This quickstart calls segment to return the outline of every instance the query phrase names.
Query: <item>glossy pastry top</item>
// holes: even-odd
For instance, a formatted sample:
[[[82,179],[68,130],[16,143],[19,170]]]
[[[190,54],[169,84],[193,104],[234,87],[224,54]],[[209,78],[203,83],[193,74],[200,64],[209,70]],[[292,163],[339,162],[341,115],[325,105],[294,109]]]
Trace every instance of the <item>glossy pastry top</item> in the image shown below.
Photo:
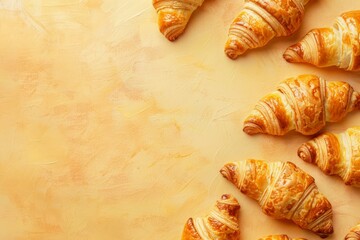
[[[284,36],[288,36],[297,31],[300,26],[304,16],[304,6],[309,1],[303,0],[290,0],[286,1],[278,0],[246,0],[244,7],[237,17],[233,21],[230,27],[228,38],[225,48],[225,52],[230,58],[234,59],[246,52],[248,49],[252,49],[264,46],[274,37]]]
[[[336,66],[349,71],[360,71],[360,40],[359,36],[360,30],[360,11],[351,11],[342,14],[336,21],[332,27],[324,28],[317,28],[310,31],[307,34],[301,41],[289,47],[284,53],[284,58],[289,62],[304,62],[312,64],[318,67]]]
[[[229,163],[224,166],[220,171],[222,175],[235,185],[241,192],[254,199],[259,203],[264,213],[276,219],[288,219],[292,221],[302,228],[310,230],[322,237],[326,237],[333,232],[332,221],[332,206],[325,196],[320,193],[315,183],[314,178],[290,162],[269,162],[258,160],[248,159],[250,160]]]
[[[283,135],[292,130],[294,130],[305,135],[311,135],[316,133],[322,129],[327,122],[337,122],[344,118],[348,113],[360,107],[360,94],[354,90],[347,82],[327,81],[315,75],[307,75],[300,75],[286,80],[279,84],[277,90],[263,97],[255,106],[255,108],[245,120],[243,130],[248,134],[264,133],[274,135]]]

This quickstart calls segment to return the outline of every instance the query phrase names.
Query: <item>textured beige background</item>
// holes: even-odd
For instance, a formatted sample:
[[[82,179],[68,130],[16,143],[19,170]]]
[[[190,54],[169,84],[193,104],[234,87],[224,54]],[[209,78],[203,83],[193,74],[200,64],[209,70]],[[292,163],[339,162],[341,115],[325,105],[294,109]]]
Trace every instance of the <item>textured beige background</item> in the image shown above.
[[[285,137],[274,137],[262,135],[251,137],[242,132],[242,121],[258,99],[273,89],[282,79],[304,73],[315,73],[329,80],[346,80],[360,91],[360,75],[332,69],[319,69],[309,66],[288,64],[282,58],[282,52],[289,45],[299,39],[312,27],[330,25],[341,12],[360,7],[360,0],[318,0],[308,5],[305,21],[299,32],[290,38],[277,39],[263,49],[254,51],[236,61],[229,60],[223,52],[228,26],[243,5],[243,1],[207,0],[193,18],[185,34],[176,43],[170,43],[158,32],[155,13],[150,0],[23,0],[0,0],[0,238],[6,240],[42,240],[179,239],[187,217],[204,215],[222,193],[232,193],[238,198],[242,206],[240,219],[242,239],[250,240],[272,233],[287,233],[294,237],[320,238],[289,223],[274,220],[262,214],[256,203],[241,194],[218,173],[221,166],[229,161],[253,158],[294,162],[314,176],[320,189],[333,203],[335,234],[328,239],[342,239],[348,229],[360,220],[360,190],[344,186],[338,178],[325,176],[315,167],[302,162],[296,156],[297,147],[308,138],[293,133]],[[327,129],[338,132],[360,123],[360,113],[353,113],[340,123],[328,125]]]

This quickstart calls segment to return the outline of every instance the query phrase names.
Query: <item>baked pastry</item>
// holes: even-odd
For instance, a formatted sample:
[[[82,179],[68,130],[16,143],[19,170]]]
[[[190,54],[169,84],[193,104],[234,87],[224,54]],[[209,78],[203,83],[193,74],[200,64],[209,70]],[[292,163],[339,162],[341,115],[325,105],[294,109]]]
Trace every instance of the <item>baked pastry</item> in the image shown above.
[[[307,162],[316,164],[326,175],[339,175],[347,185],[351,185],[356,187],[360,187],[360,127],[354,127],[346,130],[345,132],[338,134],[328,132],[324,133],[313,139],[301,145],[298,151],[298,156],[303,160]]]
[[[224,194],[216,203],[213,209],[210,214],[205,217],[189,218],[185,225],[182,236],[182,240],[210,240],[214,239],[219,240],[238,240],[240,231],[239,230],[239,223],[238,218],[240,206],[237,200],[232,196],[228,194]]]
[[[360,222],[359,224],[352,228],[349,233],[345,236],[345,240],[360,240]]]
[[[230,58],[235,59],[249,49],[252,49],[262,47],[275,37],[288,36],[297,31],[301,24],[304,16],[304,6],[310,0],[289,0],[285,1],[279,0],[245,0],[245,5],[237,17],[233,21],[230,27],[227,41],[225,47],[225,52]]]
[[[306,240],[308,239],[300,238],[294,238],[294,239],[289,237],[286,235],[271,235],[264,237],[257,240]]]
[[[153,0],[152,3],[158,14],[158,23],[160,31],[168,40],[173,41],[177,39],[184,31],[191,16],[194,11],[201,6],[204,0]]]
[[[332,206],[325,196],[320,193],[315,183],[314,178],[290,162],[269,162],[250,159],[245,161],[227,163],[220,171],[222,175],[236,186],[240,191],[258,202],[263,212],[267,215],[276,219],[286,219],[291,220],[301,228],[309,230],[322,237],[326,237],[333,233],[332,214]]]
[[[352,11],[344,13],[339,17],[337,18],[335,23],[332,27],[324,28],[317,28],[309,31],[301,41],[291,46],[284,52],[283,56],[288,62],[295,63],[309,63],[319,67],[335,66],[350,71],[360,71],[360,40],[359,36],[360,32],[360,11]]]
[[[332,81],[327,81],[315,75],[301,75],[286,80],[279,84],[277,90],[265,96],[256,104],[255,108],[245,120],[243,130],[248,134],[264,133],[274,135],[283,135],[293,130],[305,135],[311,135],[316,133],[324,127],[327,122],[338,122],[350,112],[360,108],[360,94],[354,91],[352,87],[346,82]]]

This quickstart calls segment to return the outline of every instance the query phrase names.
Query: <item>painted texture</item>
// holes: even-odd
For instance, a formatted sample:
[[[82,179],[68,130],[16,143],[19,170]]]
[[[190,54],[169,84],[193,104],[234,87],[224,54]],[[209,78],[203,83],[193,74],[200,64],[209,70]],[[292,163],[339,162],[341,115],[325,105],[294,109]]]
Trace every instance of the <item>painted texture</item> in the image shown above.
[[[242,205],[240,222],[242,226],[242,239],[254,239],[267,234],[286,233],[295,237],[317,238],[288,223],[273,220],[263,215],[255,203],[242,195],[219,175],[218,171],[225,162],[248,158],[293,161],[315,177],[321,190],[328,196],[334,207],[335,217],[335,235],[328,239],[341,239],[349,228],[360,220],[359,190],[344,186],[339,179],[325,176],[316,168],[300,161],[296,155],[297,147],[308,138],[293,133],[283,138],[266,136],[249,137],[242,132],[242,121],[259,98],[273,89],[280,80],[302,73],[315,73],[331,80],[345,80],[360,90],[359,75],[331,69],[319,69],[309,66],[288,64],[281,57],[283,50],[301,37],[312,27],[327,25],[343,11],[360,8],[360,4],[349,0],[338,2],[324,0],[310,4],[303,27],[291,38],[273,41],[268,47],[248,54],[237,61],[228,60],[223,52],[228,26],[244,2],[208,0],[194,16],[185,33],[176,43],[170,43],[158,32],[155,13],[150,0],[129,1],[101,0],[0,0],[0,239],[14,240],[101,239],[179,239],[187,217],[205,214],[219,196],[224,193],[233,193]],[[329,125],[326,130],[340,131],[359,123],[360,116],[356,112],[340,123]]]

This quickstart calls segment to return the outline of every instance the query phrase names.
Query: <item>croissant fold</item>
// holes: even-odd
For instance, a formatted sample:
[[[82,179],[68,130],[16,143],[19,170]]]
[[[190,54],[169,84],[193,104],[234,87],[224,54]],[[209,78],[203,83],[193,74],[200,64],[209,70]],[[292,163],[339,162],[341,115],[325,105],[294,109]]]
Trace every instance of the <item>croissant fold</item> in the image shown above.
[[[238,240],[240,232],[239,227],[238,218],[240,206],[237,200],[232,196],[228,194],[224,194],[216,203],[214,207],[210,213],[205,217],[189,218],[185,225],[182,236],[182,240],[210,240],[214,239],[219,240]]]
[[[360,187],[360,127],[354,127],[348,129],[340,134],[336,134],[328,132],[320,135],[317,137],[301,145],[301,146],[298,150],[298,156],[305,161],[316,164],[323,172],[329,175],[337,175],[341,177],[347,185],[351,185],[356,187]]]
[[[306,240],[308,239],[300,238],[291,238],[286,235],[271,235],[264,237],[257,240]]]
[[[153,5],[156,10],[158,14],[158,23],[160,32],[169,40],[172,41],[176,40],[184,31],[191,16],[194,11],[201,6],[204,0],[153,0]]]
[[[264,133],[274,135],[283,135],[292,130],[294,130],[305,135],[311,135],[316,133],[322,129],[327,122],[338,122],[350,112],[360,108],[360,94],[353,89],[348,83],[337,81],[327,81],[315,75],[301,75],[286,80],[279,84],[277,90],[265,96],[256,104],[255,108],[245,120],[243,130],[248,134]]]
[[[304,6],[310,0],[289,0],[285,1],[281,0],[245,0],[245,5],[237,17],[233,21],[230,27],[227,41],[225,47],[225,52],[230,58],[235,59],[249,49],[259,48],[267,44],[273,37],[288,36],[297,31],[300,26],[304,16]]]
[[[309,63],[319,67],[335,66],[350,71],[360,71],[360,40],[359,36],[360,32],[360,11],[351,11],[342,14],[336,21],[332,27],[324,28],[317,28],[310,31],[307,34],[301,41],[291,46],[284,52],[283,56],[288,62],[295,63]]]
[[[223,176],[231,182],[243,193],[249,197],[256,200],[265,214],[277,219],[286,219],[291,220],[301,228],[309,230],[322,237],[326,237],[333,233],[332,214],[332,206],[325,196],[320,193],[315,183],[314,178],[290,162],[269,162],[251,159],[249,160],[229,163],[224,166],[220,171]]]
[[[345,240],[360,240],[360,222],[359,224],[352,228],[349,233],[345,236]]]

